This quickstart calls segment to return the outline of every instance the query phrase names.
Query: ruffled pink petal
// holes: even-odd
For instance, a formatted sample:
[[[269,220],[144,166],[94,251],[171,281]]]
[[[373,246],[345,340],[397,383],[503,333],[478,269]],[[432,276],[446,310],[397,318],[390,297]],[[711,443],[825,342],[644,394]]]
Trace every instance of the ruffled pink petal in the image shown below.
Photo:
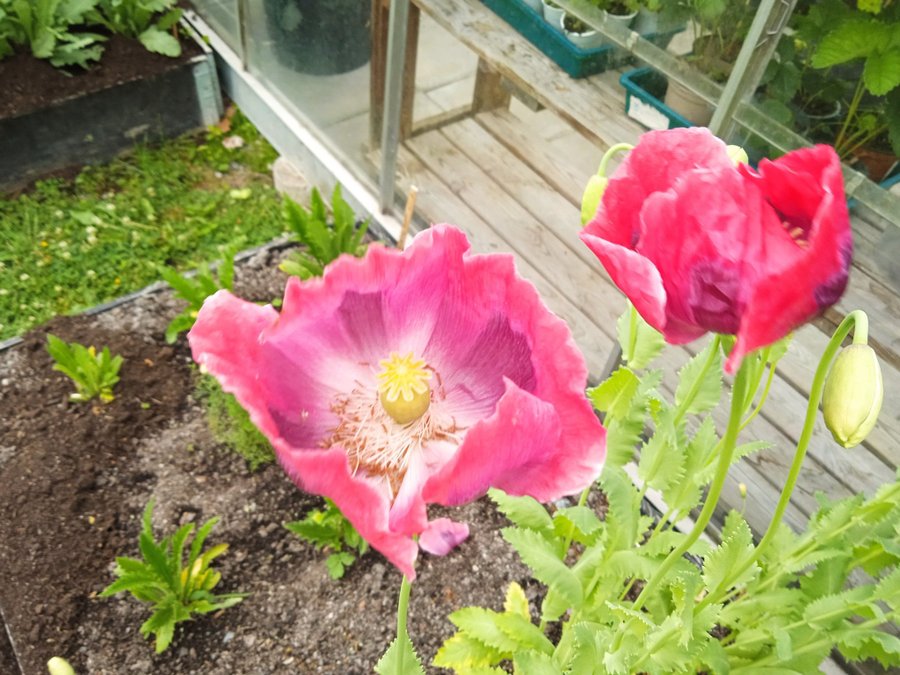
[[[588,233],[632,249],[640,229],[640,205],[651,193],[668,190],[684,174],[698,167],[713,168],[733,168],[733,164],[727,153],[726,145],[704,128],[696,127],[649,132],[643,135],[635,148],[626,157],[610,179],[595,217],[585,229]]]
[[[407,534],[392,531],[389,525],[390,498],[386,490],[375,481],[352,475],[344,452],[338,448],[327,450],[301,450],[290,447],[280,439],[274,439],[279,462],[295,483],[308,492],[325,496],[332,500],[365,540],[383,555],[411,580],[415,579],[414,565],[417,555],[418,547]]]
[[[461,543],[469,536],[469,529],[467,524],[455,522],[447,518],[439,518],[429,523],[426,529],[422,531],[418,541],[420,548],[433,555],[444,556]]]
[[[613,282],[623,291],[647,323],[659,331],[665,333],[667,324],[666,309],[667,298],[660,273],[650,261],[630,248],[613,243],[584,230],[580,234],[581,239],[600,260]],[[698,336],[694,335],[686,337],[688,341]],[[677,341],[677,336],[672,336],[672,341]]]
[[[592,427],[596,433],[590,448],[596,451],[592,456],[584,453],[585,447],[569,448],[562,443],[561,419],[554,406],[533,396],[507,380],[505,392],[492,416],[479,422],[468,431],[458,451],[446,465],[429,479],[424,488],[423,495],[427,501],[450,505],[462,504],[481,496],[492,486],[514,494],[529,494],[542,502],[579,491],[591,483],[599,473],[604,453],[604,433],[599,423]],[[576,434],[581,435],[586,418],[571,420],[578,424]],[[573,440],[587,440],[577,436]]]
[[[194,360],[208,370],[220,383],[225,391],[234,394],[243,407],[249,411],[253,423],[267,435],[277,435],[277,428],[266,403],[266,392],[256,376],[263,350],[259,338],[260,333],[278,320],[278,313],[270,306],[261,306],[238,299],[229,292],[222,289],[206,299],[188,336]]]

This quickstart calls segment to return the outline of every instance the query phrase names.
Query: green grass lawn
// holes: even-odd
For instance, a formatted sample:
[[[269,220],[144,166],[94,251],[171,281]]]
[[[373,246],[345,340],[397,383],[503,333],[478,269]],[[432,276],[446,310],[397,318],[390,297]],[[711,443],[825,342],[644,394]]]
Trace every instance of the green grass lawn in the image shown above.
[[[278,155],[249,122],[237,112],[227,133],[214,128],[201,137],[187,136],[153,147],[143,146],[109,164],[85,168],[74,180],[41,180],[31,191],[14,198],[0,199],[0,339],[18,335],[58,314],[74,313],[138,289],[160,278],[158,267],[165,264],[183,270],[218,259],[227,246],[251,247],[270,240],[284,231],[280,198],[272,186],[270,165]],[[242,148],[228,149],[222,141],[235,134],[246,141]]]

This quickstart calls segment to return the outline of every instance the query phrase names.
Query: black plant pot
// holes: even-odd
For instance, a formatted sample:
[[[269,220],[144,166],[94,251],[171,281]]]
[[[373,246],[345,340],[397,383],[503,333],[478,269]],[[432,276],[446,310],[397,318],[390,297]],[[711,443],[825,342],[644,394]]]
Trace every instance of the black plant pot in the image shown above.
[[[267,26],[272,39],[276,56],[282,64],[300,72],[315,74],[336,74],[359,68],[371,58],[371,0],[264,0]]]

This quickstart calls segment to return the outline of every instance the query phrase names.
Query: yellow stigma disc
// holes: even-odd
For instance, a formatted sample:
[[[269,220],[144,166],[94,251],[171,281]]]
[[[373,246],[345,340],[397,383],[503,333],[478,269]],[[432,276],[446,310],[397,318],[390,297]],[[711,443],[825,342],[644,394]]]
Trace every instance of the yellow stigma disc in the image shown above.
[[[428,409],[430,402],[430,389],[428,382],[432,376],[431,371],[427,370],[425,361],[414,357],[412,353],[402,357],[392,351],[390,358],[379,361],[382,370],[378,374],[380,401],[386,413],[399,424],[406,424],[420,418]]]

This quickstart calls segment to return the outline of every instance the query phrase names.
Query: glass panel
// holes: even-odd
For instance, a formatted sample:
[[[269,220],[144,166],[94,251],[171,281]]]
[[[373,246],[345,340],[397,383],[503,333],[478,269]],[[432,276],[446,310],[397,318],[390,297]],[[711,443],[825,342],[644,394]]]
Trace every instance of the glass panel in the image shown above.
[[[263,0],[245,3],[246,57],[249,70],[258,77],[288,106],[310,121],[323,133],[327,141],[349,160],[358,175],[365,173],[365,146],[368,140],[371,45],[371,0]]]
[[[192,4],[197,13],[215,30],[216,34],[240,55],[240,33],[238,4],[239,0],[194,0]]]

